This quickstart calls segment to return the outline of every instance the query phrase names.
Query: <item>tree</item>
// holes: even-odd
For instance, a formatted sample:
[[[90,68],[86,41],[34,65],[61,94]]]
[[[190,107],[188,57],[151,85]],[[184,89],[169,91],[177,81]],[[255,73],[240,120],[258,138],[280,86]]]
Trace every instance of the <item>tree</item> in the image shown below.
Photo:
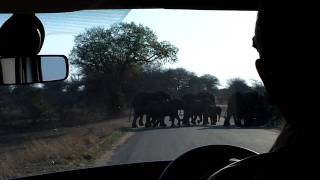
[[[249,86],[247,84],[245,80],[240,78],[232,78],[227,81],[227,88],[232,92],[238,91],[241,92],[246,92],[251,90]]]
[[[200,77],[201,82],[202,82],[204,87],[204,91],[206,91],[212,93],[216,92],[218,89],[218,85],[220,85],[220,83],[217,77],[214,76],[209,74],[205,74]]]
[[[164,72],[163,76],[165,77],[165,81],[167,85],[166,89],[170,92],[169,93],[175,97],[179,97],[186,93],[186,92],[189,87],[190,78],[191,79],[197,76],[192,72],[185,70],[187,69],[181,68],[177,68],[175,69],[168,69],[168,70]]]
[[[110,29],[105,29],[101,27],[91,28],[84,33],[75,37],[75,45],[71,52],[70,59],[81,70],[84,75],[92,75],[92,72],[106,74],[113,72],[115,67],[120,74],[133,64],[143,64],[156,63],[163,64],[169,62],[177,62],[177,56],[176,56],[178,49],[167,41],[159,42],[154,32],[147,27],[133,23],[122,23],[113,25]]]
[[[267,92],[262,82],[257,80],[252,80],[252,83],[251,88],[255,91],[259,93],[261,95],[266,96],[267,94]]]
[[[107,29],[100,27],[93,28],[75,37],[75,45],[71,52],[70,57],[72,64],[76,66],[86,82],[86,88],[88,91],[91,87],[96,95],[102,95],[98,98],[105,102],[108,102],[109,110],[118,110],[124,103],[124,96],[123,92],[124,86],[128,83],[124,80],[136,71],[142,71],[143,66],[150,65],[158,66],[167,63],[173,63],[177,61],[177,56],[178,48],[167,41],[159,41],[155,33],[149,28],[142,25],[137,25],[134,23],[120,23],[112,26],[111,28]],[[95,84],[95,86],[90,86],[90,84]]]
[[[43,112],[44,109],[43,104],[44,99],[42,89],[36,86],[38,85],[34,84],[32,85],[26,85],[20,86],[18,85],[14,87],[13,88],[11,92],[12,96],[12,100],[17,104],[17,109],[20,108],[24,114],[24,116],[29,118],[33,118],[35,119],[40,117]]]
[[[168,93],[173,97],[180,97],[187,93],[196,93],[203,92],[214,93],[218,90],[219,80],[215,76],[207,74],[199,77],[193,72],[187,70],[183,68],[178,68],[174,69],[155,69],[143,72],[142,77],[140,83],[140,91],[154,91],[159,90],[164,91]]]

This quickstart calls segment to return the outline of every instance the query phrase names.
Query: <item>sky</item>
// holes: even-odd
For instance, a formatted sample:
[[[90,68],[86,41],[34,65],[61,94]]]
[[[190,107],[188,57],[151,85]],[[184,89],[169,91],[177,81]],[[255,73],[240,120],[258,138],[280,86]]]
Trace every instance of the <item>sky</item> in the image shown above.
[[[204,74],[211,74],[217,77],[224,88],[226,81],[231,78],[238,77],[245,79],[250,85],[251,79],[260,80],[255,68],[254,63],[258,56],[258,54],[252,46],[252,38],[254,34],[254,29],[256,17],[256,12],[234,11],[204,11],[186,10],[142,9],[140,10],[120,10],[86,11],[61,14],[52,14],[48,15],[44,14],[38,16],[42,21],[46,30],[46,36],[44,44],[40,54],[62,54],[68,56],[74,44],[74,36],[93,26],[99,26],[110,27],[111,23],[121,22],[133,22],[150,27],[158,37],[160,41],[167,40],[179,48],[178,57],[178,62],[174,64],[168,64],[164,66],[167,68],[176,68],[181,67],[193,72],[200,76]],[[0,18],[0,23],[9,16],[3,14]]]
[[[132,22],[140,23],[149,27],[157,34],[160,40],[167,40],[179,48],[178,57],[178,63],[166,65],[166,67],[173,68],[181,67],[194,72],[198,75],[211,74],[218,77],[223,87],[229,78],[239,77],[245,79],[250,85],[251,79],[260,80],[254,65],[258,55],[257,51],[252,46],[252,38],[254,34],[254,30],[257,12],[231,11],[206,11],[184,10],[134,10],[129,13],[124,20],[126,22]]]

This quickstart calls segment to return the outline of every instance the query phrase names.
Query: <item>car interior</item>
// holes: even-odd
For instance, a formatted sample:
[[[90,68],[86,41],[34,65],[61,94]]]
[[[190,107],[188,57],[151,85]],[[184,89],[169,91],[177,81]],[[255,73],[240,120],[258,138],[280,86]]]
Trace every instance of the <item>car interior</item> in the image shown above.
[[[261,154],[251,149],[231,145],[213,144],[195,148],[170,161],[153,161],[92,167],[17,178],[18,179],[57,179],[61,178],[80,179],[159,179],[163,180],[176,179],[281,179],[310,179],[314,166],[308,163],[311,161],[316,162],[316,150],[317,141],[310,125],[315,119],[312,115],[312,108],[310,103],[315,97],[315,93],[310,92],[316,88],[310,86],[318,81],[311,80],[317,76],[313,70],[303,73],[307,69],[314,67],[312,62],[311,41],[315,39],[310,30],[316,22],[310,23],[312,15],[293,10],[294,3],[271,2],[255,0],[211,0],[183,1],[163,0],[159,1],[141,0],[134,1],[128,0],[95,0],[61,1],[45,0],[41,1],[27,0],[23,1],[0,1],[0,13],[9,13],[13,15],[0,28],[0,56],[1,84],[5,86],[51,82],[52,81],[58,82],[68,79],[70,61],[63,55],[39,55],[45,39],[45,34],[43,25],[35,13],[58,13],[85,10],[128,9],[169,9],[192,10],[245,11],[257,11],[258,15],[253,40],[253,47],[257,49],[260,58],[255,62],[256,69],[270,97],[271,103],[279,108],[286,121],[282,131],[269,152]],[[52,68],[58,69],[56,74],[49,74]],[[306,118],[308,122],[299,123]]]

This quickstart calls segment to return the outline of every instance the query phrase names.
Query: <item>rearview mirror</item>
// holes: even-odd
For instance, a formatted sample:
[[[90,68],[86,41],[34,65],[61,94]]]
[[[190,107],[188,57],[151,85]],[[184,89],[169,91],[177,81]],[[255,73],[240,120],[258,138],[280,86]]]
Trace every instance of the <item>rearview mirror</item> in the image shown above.
[[[62,55],[39,55],[35,56],[13,57],[0,57],[0,85],[7,85],[24,84],[39,83],[65,80],[68,76],[68,61],[66,57]]]

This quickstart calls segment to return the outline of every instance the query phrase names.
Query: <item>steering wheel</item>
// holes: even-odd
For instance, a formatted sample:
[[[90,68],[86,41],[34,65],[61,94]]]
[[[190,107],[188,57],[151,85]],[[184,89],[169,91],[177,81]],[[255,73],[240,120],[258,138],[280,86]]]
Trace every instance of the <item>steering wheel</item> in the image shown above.
[[[244,148],[235,146],[225,145],[209,145],[207,146],[199,147],[187,152],[176,159],[169,164],[163,172],[159,179],[160,180],[184,179],[197,180],[206,179],[210,177],[214,173],[224,167],[232,163],[251,156],[259,154],[257,152]]]

